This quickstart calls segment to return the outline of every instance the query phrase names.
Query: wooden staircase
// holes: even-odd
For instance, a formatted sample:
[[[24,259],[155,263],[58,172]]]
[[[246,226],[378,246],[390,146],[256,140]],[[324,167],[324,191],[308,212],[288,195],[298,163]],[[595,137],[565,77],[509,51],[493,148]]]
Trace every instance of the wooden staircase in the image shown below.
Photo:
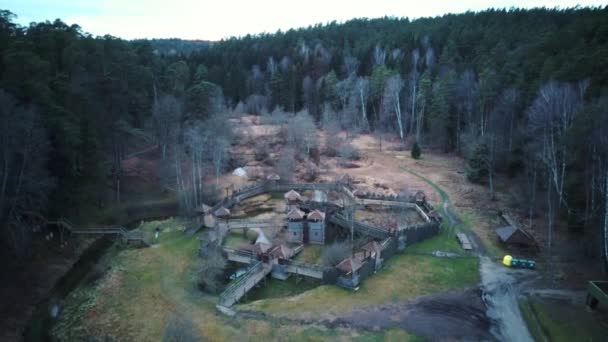
[[[270,273],[273,267],[269,264],[258,261],[244,274],[229,285],[220,296],[218,306],[229,308],[237,302],[251,289],[256,285]]]

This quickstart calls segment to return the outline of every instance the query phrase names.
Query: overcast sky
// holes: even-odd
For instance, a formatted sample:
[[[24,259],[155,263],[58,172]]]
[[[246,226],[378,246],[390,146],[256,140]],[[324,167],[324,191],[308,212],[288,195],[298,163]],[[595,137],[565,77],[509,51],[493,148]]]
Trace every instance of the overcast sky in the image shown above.
[[[163,38],[176,37],[186,39],[218,40],[232,36],[240,36],[250,33],[273,32],[320,23],[325,23],[335,20],[339,22],[358,17],[373,17],[390,16],[415,18],[441,15],[447,13],[460,13],[468,10],[477,11],[489,8],[534,7],[542,7],[605,6],[608,1],[586,0],[558,0],[554,1],[532,0],[421,0],[417,1],[401,0],[220,0],[213,1],[198,0],[0,0],[0,9],[7,9],[16,14],[18,22],[23,25],[35,22],[59,18],[70,24],[77,23],[87,32],[97,35],[109,34],[127,39],[140,38]]]

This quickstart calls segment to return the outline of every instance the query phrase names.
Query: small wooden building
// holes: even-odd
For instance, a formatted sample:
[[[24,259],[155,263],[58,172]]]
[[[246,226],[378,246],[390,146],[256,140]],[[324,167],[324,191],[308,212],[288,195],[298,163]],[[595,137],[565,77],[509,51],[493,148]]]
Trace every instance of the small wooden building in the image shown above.
[[[230,210],[228,208],[224,207],[220,207],[214,212],[215,216],[219,218],[226,218],[230,216],[231,214]]]
[[[269,181],[274,182],[281,180],[279,175],[275,173],[270,173],[272,174],[267,175],[266,179]]]
[[[316,209],[308,214],[307,218],[309,243],[314,244],[325,244],[325,230],[326,226],[325,221],[325,213]]]
[[[269,253],[273,258],[278,259],[288,260],[294,256],[294,253],[293,249],[292,249],[287,246],[283,244],[275,246],[269,251]]]
[[[344,276],[356,276],[358,271],[362,267],[362,263],[358,260],[356,258],[350,257],[349,257],[340,262],[336,267]]]
[[[495,230],[498,237],[499,241],[506,244],[529,247],[535,245],[535,241],[533,237],[522,229],[511,226],[505,226],[507,227],[502,227]]]
[[[362,198],[366,197],[366,192],[360,189],[356,189],[352,192],[354,196],[358,198]]]
[[[302,200],[302,196],[293,189],[283,195],[287,203],[286,204],[286,208],[287,212],[289,212],[293,209],[298,208]]]
[[[422,205],[426,202],[426,196],[424,192],[420,190],[414,194],[414,198],[417,205],[421,206]]]
[[[270,244],[262,242],[259,242],[254,245],[253,250],[256,255],[261,256],[268,254],[271,249],[273,246]]]
[[[298,243],[304,243],[304,213],[299,208],[295,207],[295,208],[291,209],[287,215],[288,223],[287,221],[288,239],[289,242]]]

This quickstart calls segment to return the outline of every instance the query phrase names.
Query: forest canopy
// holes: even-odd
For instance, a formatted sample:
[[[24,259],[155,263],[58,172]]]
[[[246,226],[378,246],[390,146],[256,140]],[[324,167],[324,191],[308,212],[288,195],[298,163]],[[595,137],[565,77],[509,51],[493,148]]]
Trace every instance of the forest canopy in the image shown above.
[[[207,140],[226,147],[233,140],[229,132],[221,132],[221,116],[233,110],[261,115],[307,111],[320,127],[362,132],[395,134],[403,143],[462,154],[468,161],[469,180],[488,184],[493,192],[493,175],[503,172],[523,187],[532,214],[538,190],[543,194],[550,226],[554,217],[566,217],[573,229],[601,235],[598,226],[608,226],[608,146],[606,142],[608,85],[608,7],[567,9],[495,10],[412,20],[404,18],[359,19],[274,33],[234,38],[212,43],[175,41],[126,41],[112,36],[94,37],[59,20],[19,26],[10,11],[0,11],[0,126],[2,130],[0,214],[4,236],[17,247],[28,229],[20,224],[21,213],[33,209],[55,217],[84,203],[99,201],[94,190],[108,187],[108,179],[120,172],[120,160],[136,148],[154,143],[163,147],[163,157],[177,165],[177,158],[188,158],[200,166],[207,158],[218,174],[227,159],[217,148],[205,151]],[[204,196],[201,184],[195,184],[194,194],[183,198],[190,207],[198,205]],[[179,176],[172,174],[169,179],[179,189]]]

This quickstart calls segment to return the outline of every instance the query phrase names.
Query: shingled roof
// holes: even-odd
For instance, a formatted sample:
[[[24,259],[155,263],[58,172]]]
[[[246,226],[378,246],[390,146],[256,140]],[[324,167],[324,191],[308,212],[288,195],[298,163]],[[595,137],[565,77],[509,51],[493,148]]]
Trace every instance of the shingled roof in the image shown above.
[[[218,217],[225,217],[230,216],[231,213],[230,210],[225,207],[221,207],[215,211],[215,216]]]
[[[356,272],[362,267],[362,263],[356,259],[354,258],[348,257],[350,258],[345,259],[335,267],[347,274],[351,274]]]
[[[261,242],[259,242],[254,245],[254,251],[259,254],[263,254],[268,252],[272,247],[272,245],[270,244],[265,243]]]
[[[294,209],[290,210],[286,217],[290,220],[302,220],[304,217],[304,212],[297,208],[292,208]]]
[[[283,259],[287,259],[291,258],[294,254],[294,251],[290,248],[285,245],[281,244],[272,248],[269,253],[271,255],[276,258]]]
[[[284,194],[284,198],[290,201],[292,201],[301,200],[302,198],[300,194],[294,190],[293,189],[288,192]]]
[[[279,175],[275,173],[272,173],[267,176],[268,181],[269,180],[274,181],[280,180],[280,176]]]
[[[506,243],[512,244],[527,245],[533,245],[535,242],[534,238],[528,233],[521,229],[511,226],[505,226],[507,227],[502,227],[495,230],[495,231],[499,238],[501,242]]]
[[[325,213],[317,209],[316,209],[311,212],[307,215],[308,220],[320,221],[324,221],[325,219]]]

